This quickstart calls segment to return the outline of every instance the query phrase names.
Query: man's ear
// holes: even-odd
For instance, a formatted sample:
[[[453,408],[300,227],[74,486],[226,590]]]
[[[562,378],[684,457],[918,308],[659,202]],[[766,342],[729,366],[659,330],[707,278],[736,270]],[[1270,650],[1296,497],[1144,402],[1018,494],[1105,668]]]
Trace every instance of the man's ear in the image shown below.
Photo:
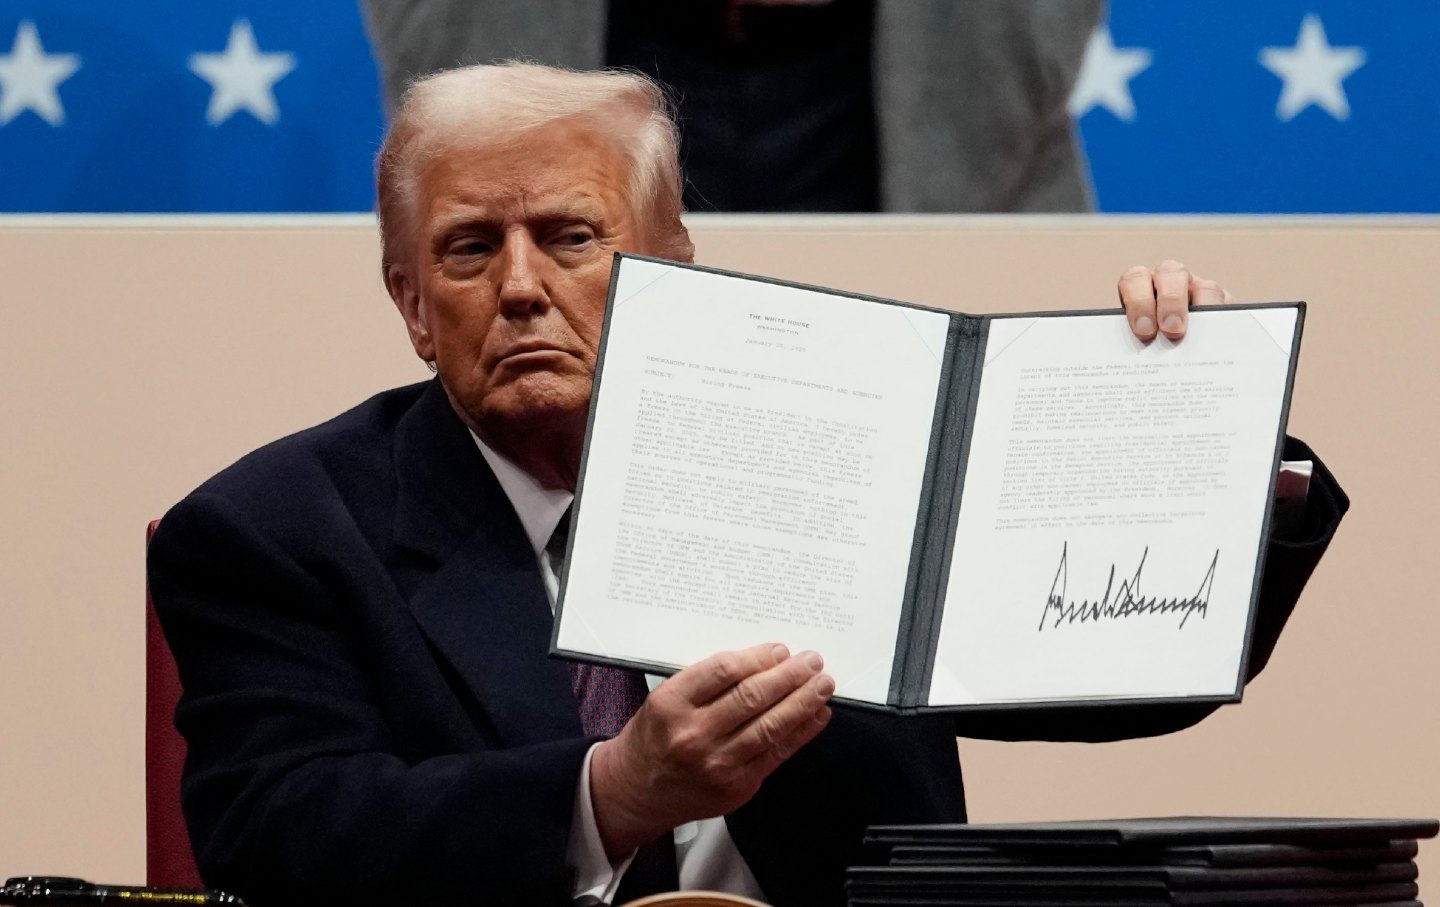
[[[687,229],[682,223],[679,228],[676,238],[676,251],[675,260],[687,263],[693,263],[695,251],[694,246]]]
[[[417,284],[407,269],[397,264],[386,264],[384,278],[387,290],[402,317],[405,321],[411,342],[417,356],[428,363],[433,363],[435,359],[435,346],[428,324],[428,314],[422,305]]]
[[[694,263],[694,245],[684,224],[677,219],[668,229],[658,234],[654,244],[655,249],[654,253],[663,258],[685,263]]]

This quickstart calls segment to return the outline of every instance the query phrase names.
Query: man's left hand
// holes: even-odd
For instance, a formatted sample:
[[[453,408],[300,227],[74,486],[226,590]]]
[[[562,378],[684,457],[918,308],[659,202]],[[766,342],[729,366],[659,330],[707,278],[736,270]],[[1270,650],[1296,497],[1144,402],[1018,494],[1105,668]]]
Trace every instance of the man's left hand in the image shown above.
[[[1193,305],[1203,305],[1229,303],[1233,301],[1233,295],[1214,281],[1203,279],[1191,272],[1184,264],[1174,260],[1166,260],[1153,269],[1138,265],[1123,272],[1118,283],[1118,293],[1133,332],[1141,340],[1149,342],[1159,333],[1172,340],[1179,340],[1186,332],[1189,308]]]

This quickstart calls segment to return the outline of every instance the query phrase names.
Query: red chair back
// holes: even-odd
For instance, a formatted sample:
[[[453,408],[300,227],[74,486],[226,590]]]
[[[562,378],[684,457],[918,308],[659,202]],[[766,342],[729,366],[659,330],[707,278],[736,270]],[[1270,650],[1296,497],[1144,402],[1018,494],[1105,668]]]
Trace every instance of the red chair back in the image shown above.
[[[147,885],[157,887],[203,888],[197,867],[180,804],[180,782],[187,746],[175,727],[173,717],[182,689],[176,665],[155,612],[146,582],[146,811]],[[158,525],[157,520],[148,527],[146,538],[147,543]]]

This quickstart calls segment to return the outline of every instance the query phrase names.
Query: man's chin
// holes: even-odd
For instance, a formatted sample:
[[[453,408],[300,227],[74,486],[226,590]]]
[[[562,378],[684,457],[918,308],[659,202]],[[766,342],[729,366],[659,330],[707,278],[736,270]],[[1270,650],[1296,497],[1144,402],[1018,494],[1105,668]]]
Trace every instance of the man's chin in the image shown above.
[[[582,436],[590,402],[588,381],[583,389],[571,385],[545,381],[520,381],[512,383],[479,401],[479,406],[466,409],[484,434],[503,433],[549,434],[555,432],[575,432]]]
[[[588,381],[584,393],[573,389],[565,394],[557,387],[529,388],[506,386],[502,392],[487,395],[472,407],[463,407],[452,394],[451,401],[463,419],[484,442],[519,466],[546,487],[574,489],[577,480],[589,406]]]

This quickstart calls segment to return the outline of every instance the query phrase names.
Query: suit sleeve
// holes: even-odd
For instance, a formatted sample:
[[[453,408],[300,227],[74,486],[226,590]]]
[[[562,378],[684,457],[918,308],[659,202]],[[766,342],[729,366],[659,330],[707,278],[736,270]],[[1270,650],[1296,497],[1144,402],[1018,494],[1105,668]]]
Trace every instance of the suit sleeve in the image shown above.
[[[199,492],[167,514],[150,546],[148,570],[155,604],[177,660],[185,691],[175,719],[189,746],[182,796],[197,859],[206,883],[239,894],[255,905],[409,903],[570,904],[571,872],[564,862],[577,782],[589,740],[579,739],[422,757],[400,741],[387,720],[377,688],[375,634],[358,632],[359,613],[346,606],[344,582],[336,579],[334,565],[288,551],[229,500]]]
[[[1324,464],[1299,439],[1287,438],[1282,457],[1287,460],[1313,460],[1314,467],[1303,526],[1293,539],[1271,537],[1267,547],[1246,678],[1248,683],[1269,662],[1282,630],[1349,505],[1349,500]],[[1106,741],[1152,736],[1174,732],[1196,724],[1218,708],[1216,704],[1202,703],[1193,705],[1131,705],[963,715],[957,717],[956,726],[958,736],[997,740]]]

